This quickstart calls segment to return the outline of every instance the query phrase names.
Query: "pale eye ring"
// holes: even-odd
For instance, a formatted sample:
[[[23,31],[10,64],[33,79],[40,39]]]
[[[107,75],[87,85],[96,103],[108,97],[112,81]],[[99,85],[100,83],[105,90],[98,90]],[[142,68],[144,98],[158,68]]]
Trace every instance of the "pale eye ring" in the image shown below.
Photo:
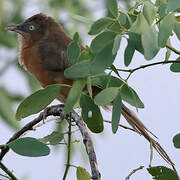
[[[35,26],[34,25],[30,25],[29,28],[30,32],[31,31],[35,30]]]

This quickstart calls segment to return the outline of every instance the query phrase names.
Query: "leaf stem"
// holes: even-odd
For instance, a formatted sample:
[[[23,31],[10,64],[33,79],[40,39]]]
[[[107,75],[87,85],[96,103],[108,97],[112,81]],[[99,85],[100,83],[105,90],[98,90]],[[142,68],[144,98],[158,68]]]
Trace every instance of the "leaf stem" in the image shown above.
[[[12,180],[18,180],[8,168],[1,162],[0,163],[0,167],[8,176],[9,174],[9,178],[10,176]]]
[[[129,127],[125,126],[121,124],[117,125],[121,127],[122,127],[122,128],[130,130],[134,132],[137,132],[135,130]],[[108,120],[103,120],[104,122],[112,124],[112,121]]]
[[[69,129],[68,136],[68,142],[67,149],[68,153],[67,151],[68,155],[67,153],[67,159],[66,168],[64,173],[63,180],[65,180],[67,176],[70,165],[70,161],[71,151],[71,114],[70,112],[69,126],[68,131]]]

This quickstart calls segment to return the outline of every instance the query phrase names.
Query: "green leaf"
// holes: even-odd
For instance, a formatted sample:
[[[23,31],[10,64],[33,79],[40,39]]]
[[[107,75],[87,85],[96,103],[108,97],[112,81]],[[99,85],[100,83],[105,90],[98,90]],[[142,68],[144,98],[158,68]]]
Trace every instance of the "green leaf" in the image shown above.
[[[6,91],[4,90],[6,89],[0,88],[0,102],[1,100],[0,105],[0,117],[2,117],[2,120],[12,128],[16,130],[18,130],[20,128],[19,124],[16,120],[15,117],[15,113],[12,106],[13,106],[13,105],[8,96],[6,95],[8,95]]]
[[[78,63],[82,61],[89,60],[90,59],[89,50],[90,49],[86,49],[86,50],[81,51],[80,57],[79,58]]]
[[[79,39],[79,35],[78,32],[76,32],[73,37],[73,41],[77,41],[78,43]]]
[[[107,7],[111,13],[116,19],[118,15],[118,7],[117,0],[106,0],[107,4]]]
[[[78,180],[91,180],[91,176],[90,175],[86,170],[86,169],[81,167],[77,167],[76,175],[77,179]]]
[[[80,56],[80,50],[81,52],[80,47],[81,46],[79,46],[77,41],[72,41],[68,47],[67,50],[67,56],[69,61],[73,64],[75,64],[78,60]]]
[[[141,35],[134,33],[129,33],[128,45],[127,46],[124,53],[124,57],[125,65],[128,66],[131,62],[132,58],[134,54],[135,50],[139,51],[140,53],[144,55],[144,51],[141,40]]]
[[[127,22],[127,18],[125,13],[120,12],[120,14],[118,18],[120,22],[121,25],[125,25]]]
[[[84,121],[87,125],[90,130],[95,133],[99,133],[103,131],[104,127],[103,122],[103,118],[99,108],[90,97],[86,95],[82,95],[80,101],[80,105],[82,109],[82,116]]]
[[[79,79],[75,81],[74,81],[73,85],[68,95],[64,110],[65,110],[66,113],[69,113],[71,111],[78,101],[81,95],[81,93],[86,83],[86,79]]]
[[[158,180],[179,180],[178,176],[174,171],[169,168],[162,166],[155,166],[157,167],[153,167],[147,168],[148,172],[152,175],[153,179]]]
[[[114,22],[114,19],[108,17],[104,17],[94,22],[91,27],[89,32],[87,33],[90,35],[94,35],[99,33],[112,23]]]
[[[173,27],[173,31],[177,34],[176,35],[180,41],[180,23],[176,22],[175,22]]]
[[[137,108],[144,108],[144,104],[143,103],[140,99],[137,94],[132,88],[125,84],[124,86],[123,84],[123,88],[122,86],[120,93],[121,91],[121,95],[122,99],[131,105]]]
[[[90,97],[92,98],[92,85],[91,78],[90,75],[87,79],[87,89]]]
[[[45,108],[59,95],[61,86],[60,84],[56,84],[48,86],[44,89],[39,90],[29,96],[25,99],[24,100],[18,107],[17,111],[16,112],[16,118],[17,120],[21,120],[21,119],[33,114],[35,114],[39,112]]]
[[[39,141],[43,142],[44,143],[49,143],[51,145],[57,145],[58,144],[63,140],[64,136],[63,134],[57,131],[53,131],[51,134],[39,139]]]
[[[119,78],[121,78],[119,73],[115,66],[113,65],[112,64],[111,69]]]
[[[112,54],[115,55],[119,49],[121,40],[121,34],[117,34],[119,35],[115,35],[117,36],[115,37],[112,51]]]
[[[152,24],[156,16],[156,9],[154,5],[150,2],[149,1],[145,1],[144,3],[143,14],[150,26]]]
[[[128,14],[124,12],[120,12],[120,14],[118,18],[120,22],[121,25],[127,29],[129,29],[131,27],[132,23],[132,21]]]
[[[97,54],[92,62],[91,69],[91,73],[92,75],[101,73],[106,69],[112,65],[116,56],[117,55],[113,55],[112,52],[113,45],[113,41],[108,44]]]
[[[109,82],[109,75],[108,75],[104,73],[103,74],[96,76],[92,78],[92,86],[97,86],[101,87],[105,89],[107,86],[107,82],[109,85],[109,87],[119,87],[125,83],[121,80],[113,76],[112,75]]]
[[[120,79],[113,76],[112,75],[109,79],[109,75],[105,74],[104,74],[97,76],[93,78],[92,79],[92,85],[95,86],[99,86],[105,89],[107,86],[108,83],[108,87],[120,87],[125,84],[124,81],[123,81]]]
[[[173,139],[173,143],[176,148],[180,148],[180,134],[178,134],[174,136]]]
[[[125,66],[127,66],[131,63],[133,55],[134,55],[135,49],[133,45],[132,47],[132,45],[128,43],[128,44],[124,52],[124,62]]]
[[[143,14],[144,13],[140,13],[137,17],[136,21],[133,23],[130,29],[130,31],[135,33],[140,34],[144,33],[144,31],[146,31],[149,27],[148,23],[145,18]]]
[[[170,70],[173,72],[180,72],[180,63],[173,63],[172,65],[171,63]],[[176,59],[176,61],[180,61],[180,57]]]
[[[82,78],[86,77],[91,74],[90,70],[92,61],[91,63],[91,61],[82,61],[82,62],[75,64],[66,69],[64,72],[65,77],[69,78],[70,79],[75,79]]]
[[[178,0],[168,0],[167,6],[168,12],[174,11],[175,10],[179,8],[180,8],[180,1]]]
[[[107,32],[103,32],[94,38],[91,43],[90,48],[92,52],[92,53],[96,54],[100,52],[106,45],[113,41],[116,35],[116,33],[109,31],[105,31]]]
[[[119,88],[115,87],[109,87],[111,88],[107,88],[103,90],[98,94],[95,96],[94,100],[97,105],[103,106],[112,102],[116,97],[119,91]]]
[[[46,156],[47,155],[51,152],[50,151],[49,147],[45,144],[41,142],[34,138],[28,137],[24,137],[26,138],[21,138],[13,141],[8,144],[9,148],[13,150],[16,153],[23,156],[34,157]]]
[[[159,6],[158,11],[160,18],[164,17],[167,13],[167,3],[164,3]]]
[[[117,97],[115,99],[113,103],[112,116],[112,132],[115,133],[117,132],[119,125],[120,118],[121,114],[122,102],[121,94],[119,93]]]
[[[174,21],[174,14],[172,13],[170,14],[169,14],[160,21],[159,31],[158,38],[158,45],[163,48],[164,47],[165,47],[167,41],[172,32]]]
[[[152,27],[148,29],[142,34],[141,38],[142,42],[142,43],[144,50],[144,57],[148,60],[149,60],[155,57],[159,50],[158,43],[158,34],[154,27]]]
[[[141,35],[134,33],[129,33],[129,35],[128,44],[132,46],[139,52],[144,55],[144,51],[141,40]]]
[[[158,6],[159,6],[164,3],[167,3],[167,0],[156,0],[155,5]]]
[[[113,76],[110,77],[110,81],[109,79],[109,75],[105,74],[107,75],[101,75],[97,76],[92,79],[92,85],[94,86],[98,86],[104,88],[106,88],[108,83],[108,87],[117,87],[121,89],[121,95],[122,99],[131,105],[137,108],[144,108],[144,104],[143,103],[135,91],[130,87],[122,80]]]
[[[114,21],[111,25],[107,27],[107,30],[110,31],[117,33],[121,33],[122,32],[122,28],[119,22],[120,21],[115,20],[117,21]]]

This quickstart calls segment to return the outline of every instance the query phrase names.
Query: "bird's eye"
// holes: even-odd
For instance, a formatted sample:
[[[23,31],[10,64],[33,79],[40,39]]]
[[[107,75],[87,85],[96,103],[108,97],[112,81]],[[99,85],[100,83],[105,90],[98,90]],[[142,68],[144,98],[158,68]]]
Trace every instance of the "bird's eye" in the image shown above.
[[[30,25],[29,28],[30,32],[31,31],[35,30],[35,26],[34,25]]]

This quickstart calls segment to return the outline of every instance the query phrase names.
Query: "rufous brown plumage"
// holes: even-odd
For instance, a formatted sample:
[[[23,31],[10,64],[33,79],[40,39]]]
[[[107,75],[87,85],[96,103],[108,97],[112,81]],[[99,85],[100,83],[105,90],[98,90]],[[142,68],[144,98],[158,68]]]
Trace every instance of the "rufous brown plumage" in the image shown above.
[[[8,30],[17,32],[19,37],[20,49],[19,63],[25,67],[29,72],[33,74],[43,87],[53,84],[65,84],[72,85],[73,80],[67,79],[64,75],[64,70],[72,65],[68,60],[66,53],[68,46],[72,40],[66,35],[60,25],[54,21],[54,19],[45,15],[41,13],[31,17],[22,23],[17,25],[11,25],[7,27]],[[151,133],[132,111],[128,109],[124,104],[122,110],[122,114],[135,131],[144,136],[152,145],[157,151],[167,162],[173,166],[173,163],[169,157],[163,149],[159,144],[148,134]],[[63,87],[58,98],[61,102],[65,103],[70,87]],[[96,87],[92,87],[94,95],[102,90]]]

